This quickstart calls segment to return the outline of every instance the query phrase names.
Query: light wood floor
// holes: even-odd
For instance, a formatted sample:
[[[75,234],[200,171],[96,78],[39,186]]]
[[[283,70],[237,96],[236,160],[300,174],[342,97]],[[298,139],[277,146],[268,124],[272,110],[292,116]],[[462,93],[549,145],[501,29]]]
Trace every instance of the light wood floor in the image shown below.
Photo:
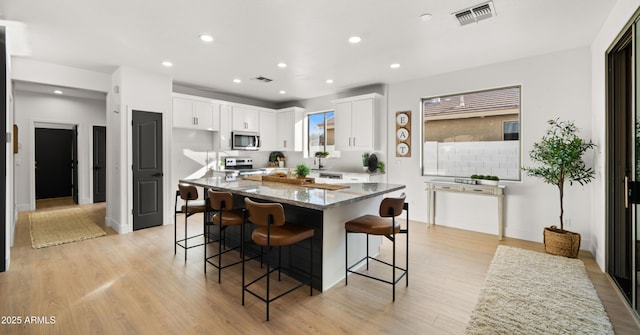
[[[308,290],[301,289],[273,303],[269,323],[264,320],[264,304],[253,297],[247,295],[246,306],[241,306],[240,267],[227,268],[223,273],[222,284],[217,284],[217,271],[209,266],[207,276],[203,274],[202,247],[189,250],[187,263],[183,259],[183,250],[173,253],[173,225],[158,227],[121,235],[106,227],[109,236],[37,250],[31,248],[27,213],[20,213],[15,244],[11,251],[11,270],[0,274],[0,316],[34,316],[55,317],[55,325],[0,325],[1,334],[304,334],[462,334],[473,310],[497,245],[501,244],[542,251],[542,244],[506,238],[500,243],[496,236],[411,222],[410,287],[399,286],[395,303],[391,302],[391,286],[351,275],[348,287],[340,283],[329,291],[308,296]],[[579,256],[584,262],[618,334],[639,334],[640,330],[608,280],[587,252]],[[104,227],[104,204],[83,206],[95,222]],[[200,229],[201,218],[192,216],[194,233]],[[248,273],[253,276],[260,266],[250,263]]]

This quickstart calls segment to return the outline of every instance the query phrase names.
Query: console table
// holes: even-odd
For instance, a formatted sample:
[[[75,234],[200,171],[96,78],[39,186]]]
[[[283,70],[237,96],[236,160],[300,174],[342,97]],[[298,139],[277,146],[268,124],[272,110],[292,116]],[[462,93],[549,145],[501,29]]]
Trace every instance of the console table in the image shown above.
[[[478,195],[491,196],[496,197],[498,201],[498,237],[501,241],[503,237],[504,217],[503,213],[504,205],[504,193],[506,186],[502,185],[476,185],[444,181],[433,180],[431,181],[425,181],[426,185],[428,204],[427,208],[429,224],[435,224],[436,194],[437,191],[444,192],[451,192]]]

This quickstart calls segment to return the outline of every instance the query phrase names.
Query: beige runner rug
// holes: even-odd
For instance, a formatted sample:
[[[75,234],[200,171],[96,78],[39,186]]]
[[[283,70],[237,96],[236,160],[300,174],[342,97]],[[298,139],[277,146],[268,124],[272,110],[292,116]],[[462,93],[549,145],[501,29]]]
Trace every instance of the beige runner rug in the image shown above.
[[[71,208],[56,210],[35,212],[29,214],[32,247],[36,249],[93,238],[106,235],[106,232],[89,219],[88,214],[80,208]]]
[[[505,246],[499,246],[488,271],[485,283],[466,330],[467,334],[613,334],[613,328],[601,302],[581,260],[573,259]]]

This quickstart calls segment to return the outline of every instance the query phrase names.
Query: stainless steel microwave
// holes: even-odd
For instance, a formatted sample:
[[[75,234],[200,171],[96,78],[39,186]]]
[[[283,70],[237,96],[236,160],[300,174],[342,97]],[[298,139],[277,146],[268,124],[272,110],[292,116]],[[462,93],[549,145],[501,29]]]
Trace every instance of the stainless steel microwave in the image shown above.
[[[260,137],[258,133],[252,132],[232,132],[232,150],[259,150],[260,146]]]

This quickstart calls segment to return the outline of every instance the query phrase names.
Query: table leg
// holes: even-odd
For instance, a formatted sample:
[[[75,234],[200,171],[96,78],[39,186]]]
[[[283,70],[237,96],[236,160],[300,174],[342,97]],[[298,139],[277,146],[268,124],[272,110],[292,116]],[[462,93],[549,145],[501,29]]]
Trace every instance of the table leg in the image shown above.
[[[435,192],[430,186],[427,193],[428,199],[428,207],[427,205],[428,213],[427,212],[429,228],[431,225],[435,225]]]
[[[501,195],[497,197],[498,199],[498,211],[499,219],[498,217],[499,225],[499,230],[498,234],[499,240],[503,240],[504,224],[504,197],[505,196]]]

